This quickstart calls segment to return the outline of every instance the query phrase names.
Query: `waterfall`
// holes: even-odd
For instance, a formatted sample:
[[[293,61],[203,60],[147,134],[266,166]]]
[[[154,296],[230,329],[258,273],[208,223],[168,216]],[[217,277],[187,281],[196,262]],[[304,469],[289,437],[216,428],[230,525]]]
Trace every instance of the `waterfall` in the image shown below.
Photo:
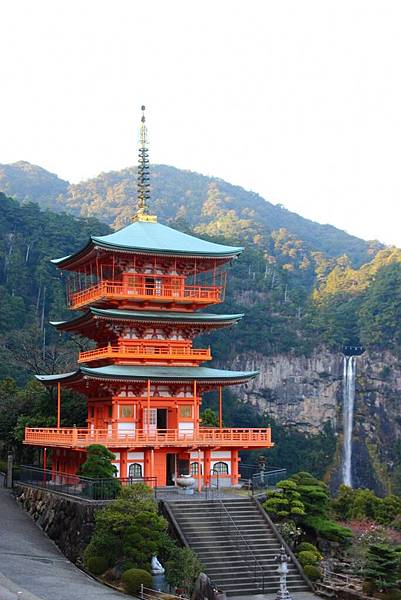
[[[343,429],[344,435],[342,472],[343,476],[343,483],[352,488],[352,444],[353,420],[355,391],[356,356],[344,356],[343,371]]]

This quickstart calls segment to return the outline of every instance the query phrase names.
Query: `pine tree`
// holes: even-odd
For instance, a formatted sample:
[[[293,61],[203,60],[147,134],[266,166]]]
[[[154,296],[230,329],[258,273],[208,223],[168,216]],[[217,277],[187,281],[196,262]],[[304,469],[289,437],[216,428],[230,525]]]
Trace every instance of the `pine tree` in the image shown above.
[[[396,587],[397,585],[399,562],[399,558],[395,550],[389,546],[384,544],[373,544],[369,546],[366,566],[363,573],[365,580],[373,582],[377,587],[379,591],[387,591]]]

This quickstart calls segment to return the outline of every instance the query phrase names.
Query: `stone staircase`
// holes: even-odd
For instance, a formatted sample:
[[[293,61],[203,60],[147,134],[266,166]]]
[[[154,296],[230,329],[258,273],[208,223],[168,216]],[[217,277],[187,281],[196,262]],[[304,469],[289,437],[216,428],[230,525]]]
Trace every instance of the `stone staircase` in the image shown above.
[[[275,558],[279,553],[281,545],[273,530],[254,501],[249,498],[243,499],[228,499],[213,501],[183,500],[165,502],[170,518],[185,542],[198,556],[203,565],[205,571],[215,586],[224,591],[229,596],[263,593],[276,593],[279,588],[279,578]],[[309,587],[295,564],[290,563],[287,580],[289,592],[310,591]]]

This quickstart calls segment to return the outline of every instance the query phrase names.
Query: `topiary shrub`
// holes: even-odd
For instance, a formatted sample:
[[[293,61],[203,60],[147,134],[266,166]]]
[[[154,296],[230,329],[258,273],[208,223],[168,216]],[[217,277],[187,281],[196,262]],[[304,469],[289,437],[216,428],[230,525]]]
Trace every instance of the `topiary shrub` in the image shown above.
[[[152,577],[150,573],[146,571],[141,569],[137,569],[133,568],[128,570],[123,573],[122,578],[122,582],[127,592],[134,594],[139,593],[142,585],[147,588],[152,588]]]
[[[315,565],[318,561],[318,559],[315,552],[307,551],[302,551],[297,554],[297,557],[300,563],[303,567],[306,565]]]
[[[94,556],[88,557],[85,561],[85,566],[92,574],[97,575],[102,575],[108,569],[109,565],[109,560],[102,556]]]
[[[317,566],[309,564],[306,564],[303,568],[305,575],[312,581],[316,581],[322,578],[322,573],[320,569]]]
[[[317,555],[320,555],[320,553],[315,545],[312,544],[308,542],[302,542],[297,546],[296,551],[298,553],[304,551],[309,551],[313,552]]]

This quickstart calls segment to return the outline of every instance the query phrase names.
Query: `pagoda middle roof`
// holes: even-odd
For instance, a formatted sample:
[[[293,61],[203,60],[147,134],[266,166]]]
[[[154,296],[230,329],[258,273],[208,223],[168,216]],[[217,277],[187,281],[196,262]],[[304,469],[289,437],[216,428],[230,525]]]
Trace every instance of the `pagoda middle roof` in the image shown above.
[[[49,385],[53,385],[59,382],[65,384],[78,382],[85,378],[112,381],[144,381],[148,380],[162,382],[189,382],[198,381],[204,383],[233,385],[234,384],[244,383],[257,376],[259,372],[255,371],[248,372],[223,370],[206,367],[170,367],[148,366],[118,365],[110,365],[96,368],[81,367],[73,372],[51,375],[36,375],[36,378],[43,383]]]
[[[219,244],[207,241],[188,234],[183,233],[160,223],[137,221],[113,233],[103,236],[91,236],[87,244],[75,253],[58,259],[52,259],[52,263],[60,267],[67,266],[87,254],[92,248],[97,247],[109,250],[147,254],[213,258],[228,258],[238,256],[243,251],[243,247],[236,247]]]
[[[72,319],[67,321],[52,321],[51,324],[59,330],[67,330],[72,329],[77,326],[83,325],[97,318],[115,320],[122,320],[152,322],[210,324],[223,325],[237,322],[245,315],[241,314],[235,314],[227,315],[223,314],[201,313],[178,312],[168,311],[134,311],[118,309],[100,309],[92,307],[83,314],[79,315]]]

